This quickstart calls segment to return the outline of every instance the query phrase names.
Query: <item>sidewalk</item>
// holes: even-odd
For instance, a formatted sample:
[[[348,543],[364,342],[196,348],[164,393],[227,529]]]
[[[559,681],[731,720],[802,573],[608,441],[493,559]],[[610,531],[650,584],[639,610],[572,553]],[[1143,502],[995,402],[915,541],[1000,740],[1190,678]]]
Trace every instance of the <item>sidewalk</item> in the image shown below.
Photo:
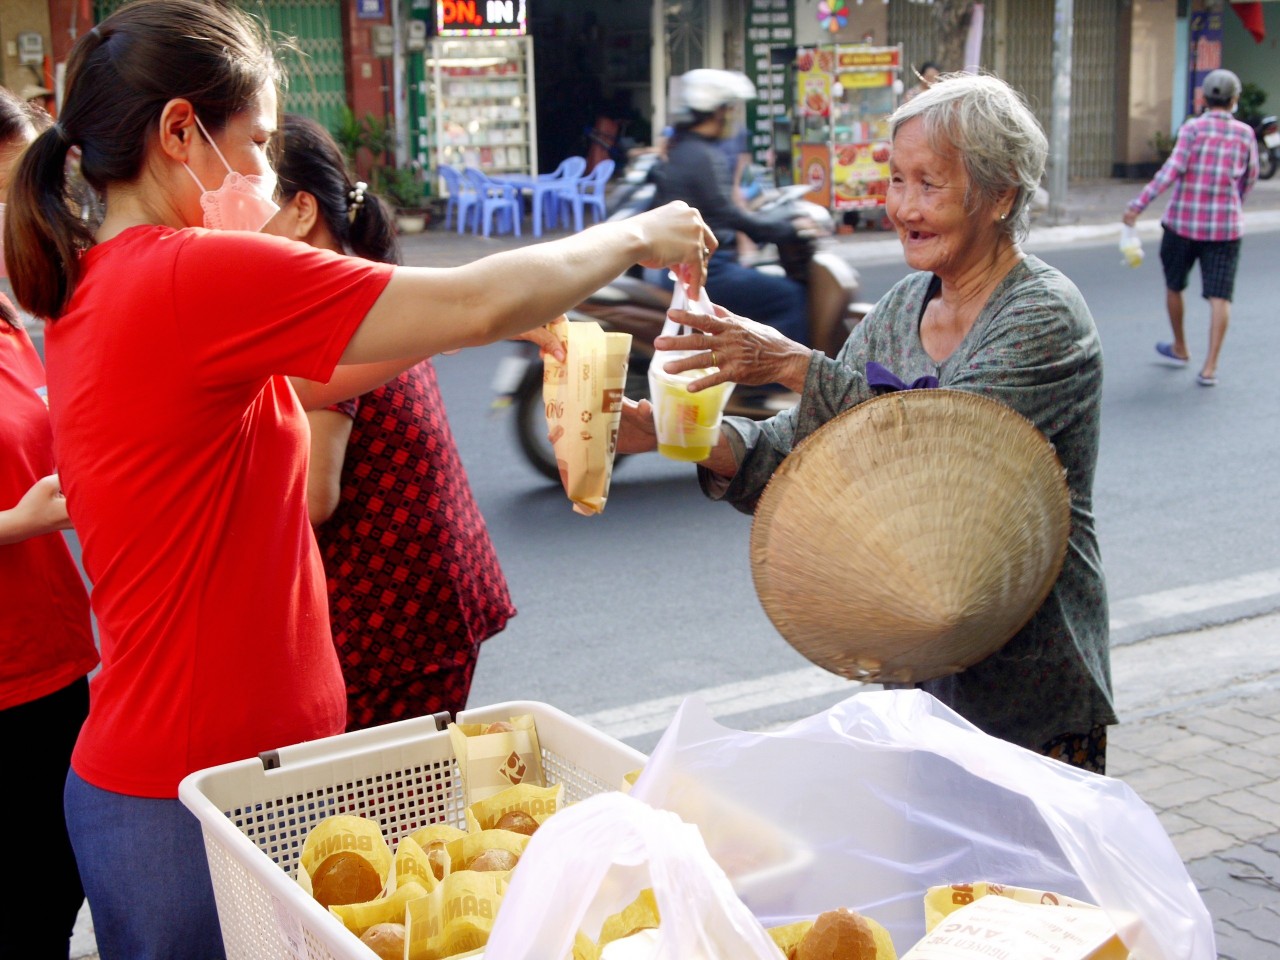
[[[1157,637],[1113,649],[1113,674],[1121,722],[1109,731],[1108,773],[1127,782],[1158,814],[1213,917],[1219,956],[1231,960],[1272,960],[1280,955],[1280,612],[1208,630]],[[96,958],[87,909],[72,944],[71,958]]]

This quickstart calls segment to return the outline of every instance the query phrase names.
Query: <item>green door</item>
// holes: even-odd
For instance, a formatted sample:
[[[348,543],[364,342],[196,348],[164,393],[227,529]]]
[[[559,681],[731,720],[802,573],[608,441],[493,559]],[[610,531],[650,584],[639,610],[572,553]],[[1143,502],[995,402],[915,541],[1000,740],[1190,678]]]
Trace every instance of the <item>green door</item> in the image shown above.
[[[336,129],[342,108],[346,103],[345,63],[342,35],[341,7],[339,0],[239,0],[239,6],[260,18],[275,35],[287,38],[296,49],[286,49],[278,57],[288,73],[288,87],[282,103],[283,110],[314,118],[329,130]],[[99,22],[123,5],[126,0],[94,0],[95,20]]]

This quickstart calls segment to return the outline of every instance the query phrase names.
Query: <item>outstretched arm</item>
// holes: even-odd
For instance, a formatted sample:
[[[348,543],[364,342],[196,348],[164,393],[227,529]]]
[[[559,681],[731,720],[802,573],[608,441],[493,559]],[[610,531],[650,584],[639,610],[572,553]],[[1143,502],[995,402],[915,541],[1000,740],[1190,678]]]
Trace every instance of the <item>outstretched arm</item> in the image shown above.
[[[555,319],[637,262],[652,267],[676,266],[697,293],[705,278],[705,261],[717,242],[697,211],[680,201],[632,218],[601,224],[567,238],[494,255],[456,269],[398,268],[348,343],[341,363],[369,363],[435,353],[511,338]]]

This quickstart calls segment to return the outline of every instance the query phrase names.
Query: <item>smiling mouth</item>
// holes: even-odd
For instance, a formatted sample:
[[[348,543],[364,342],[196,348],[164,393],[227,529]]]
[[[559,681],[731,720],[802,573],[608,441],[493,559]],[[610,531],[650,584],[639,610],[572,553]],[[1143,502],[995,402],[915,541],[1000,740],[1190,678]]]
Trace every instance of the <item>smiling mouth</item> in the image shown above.
[[[935,234],[920,232],[922,231],[909,230],[907,233],[908,239],[914,241],[920,241],[932,238]]]

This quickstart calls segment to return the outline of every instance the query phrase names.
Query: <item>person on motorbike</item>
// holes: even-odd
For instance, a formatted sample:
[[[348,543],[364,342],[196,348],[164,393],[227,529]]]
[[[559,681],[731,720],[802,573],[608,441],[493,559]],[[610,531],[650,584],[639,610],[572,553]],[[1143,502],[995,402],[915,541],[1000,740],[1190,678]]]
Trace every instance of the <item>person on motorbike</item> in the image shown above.
[[[721,142],[734,136],[733,112],[736,104],[757,96],[753,83],[741,73],[716,69],[695,69],[684,74],[680,81],[680,112],[666,151],[666,161],[658,174],[654,206],[679,199],[698,209],[720,245],[708,262],[706,288],[711,300],[736,314],[749,315],[775,328],[796,342],[809,345],[806,287],[793,280],[746,267],[739,260],[736,235],[740,230],[758,244],[789,241],[813,225],[758,215],[734,202],[732,176]],[[666,273],[648,270],[646,280],[674,288]]]

